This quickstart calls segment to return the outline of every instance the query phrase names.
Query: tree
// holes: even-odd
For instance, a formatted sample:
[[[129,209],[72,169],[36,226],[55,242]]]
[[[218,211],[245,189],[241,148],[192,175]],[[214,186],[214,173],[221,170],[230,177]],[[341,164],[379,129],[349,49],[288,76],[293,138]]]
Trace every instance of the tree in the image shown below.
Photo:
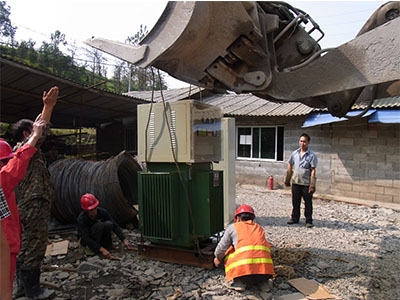
[[[128,83],[129,74],[127,74],[127,66],[126,68],[127,63],[124,61],[120,60],[116,65],[114,68],[112,81],[113,81],[117,93],[123,93],[129,90],[129,81]],[[126,88],[128,85],[128,89]]]
[[[68,52],[69,52],[72,59],[72,61],[74,61],[76,54],[78,51],[78,47],[76,43],[76,41],[72,41],[74,42],[69,44]]]
[[[32,40],[30,39],[27,41],[21,41],[18,45],[17,49],[16,50],[16,55],[20,58],[24,60],[27,60],[34,64],[36,64],[38,59],[38,54],[34,47],[36,43]]]
[[[66,56],[64,56],[62,50],[61,52],[61,47],[67,45],[67,40],[66,42],[65,34],[63,34],[58,30],[51,34],[51,39],[50,43],[44,41],[39,49],[39,58],[38,62],[40,68],[49,70],[54,74],[58,75],[62,75],[65,69],[66,65],[71,60]]]
[[[11,14],[9,5],[8,7],[5,1],[0,1],[0,35],[2,41],[5,38],[8,43],[12,45],[15,43],[14,38],[16,33],[17,27],[12,26],[12,24],[10,18],[10,14]]]
[[[90,61],[89,68],[92,73],[92,76],[90,84],[95,84],[99,82],[101,80],[95,79],[101,77],[105,78],[107,74],[107,66],[106,68],[107,59],[104,57],[102,52],[96,49],[87,49],[87,56],[89,57]]]
[[[16,33],[17,27],[12,26],[10,18],[10,7],[6,5],[6,2],[0,0],[0,41],[6,38],[10,41],[4,45],[0,45],[0,50],[2,54],[26,64],[52,74],[66,78],[87,85],[96,85],[113,92],[122,93],[131,90],[150,90],[154,87],[156,89],[167,89],[163,76],[155,80],[151,69],[142,69],[119,59],[114,68],[112,80],[107,79],[107,72],[111,65],[107,63],[107,55],[100,51],[95,49],[86,49],[85,59],[80,59],[76,57],[78,48],[76,44],[69,45],[65,35],[58,30],[51,34],[50,41],[43,41],[38,50],[34,48],[36,46],[36,42],[32,40],[17,42],[14,39]],[[139,31],[134,36],[128,37],[126,42],[136,46],[148,32],[146,26],[141,25]],[[70,55],[63,54],[63,51],[64,51]]]
[[[61,46],[65,46],[69,43],[66,40],[65,34],[63,34],[58,30],[55,31],[55,32],[51,34],[51,45],[52,51],[56,54],[60,54],[62,53]]]
[[[118,63],[114,70],[113,81],[115,85],[123,89],[117,91],[122,92],[137,90],[143,91],[148,90],[152,90],[154,85],[154,89],[158,90],[167,88],[163,75],[160,75],[161,79],[157,76],[153,76],[153,73],[150,68],[143,69],[129,63],[123,62],[122,63]],[[132,45],[138,45],[140,42],[148,33],[147,27],[143,25],[140,25],[139,31],[134,35],[127,38],[125,42]]]

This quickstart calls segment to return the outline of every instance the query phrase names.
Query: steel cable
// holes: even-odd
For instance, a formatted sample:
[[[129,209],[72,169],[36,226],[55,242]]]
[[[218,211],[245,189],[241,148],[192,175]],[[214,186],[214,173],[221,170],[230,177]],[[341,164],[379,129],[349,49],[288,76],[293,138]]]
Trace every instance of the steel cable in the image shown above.
[[[55,187],[56,196],[53,203],[51,212],[54,218],[64,224],[75,224],[77,217],[81,211],[80,202],[81,196],[86,193],[92,193],[100,201],[100,207],[107,209],[115,220],[122,226],[130,223],[134,224],[136,218],[137,212],[133,205],[138,204],[138,199],[137,172],[142,170],[140,164],[127,151],[123,151],[116,156],[103,161],[90,161],[75,159],[67,159],[57,160],[49,166],[50,177]]]

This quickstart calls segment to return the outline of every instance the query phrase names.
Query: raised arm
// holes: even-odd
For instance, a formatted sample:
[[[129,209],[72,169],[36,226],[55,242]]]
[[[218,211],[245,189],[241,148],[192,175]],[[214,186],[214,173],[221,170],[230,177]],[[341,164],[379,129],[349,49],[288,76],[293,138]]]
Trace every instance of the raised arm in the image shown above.
[[[36,145],[43,132],[46,127],[46,123],[48,123],[43,119],[37,119],[33,124],[33,129],[32,133],[29,138],[27,142],[27,144],[29,144],[34,147],[36,147]]]
[[[59,90],[57,86],[53,86],[48,92],[44,91],[43,94],[43,98],[42,96],[44,106],[41,115],[41,119],[45,120],[48,124],[50,121],[53,109],[57,101],[57,100],[59,94]]]

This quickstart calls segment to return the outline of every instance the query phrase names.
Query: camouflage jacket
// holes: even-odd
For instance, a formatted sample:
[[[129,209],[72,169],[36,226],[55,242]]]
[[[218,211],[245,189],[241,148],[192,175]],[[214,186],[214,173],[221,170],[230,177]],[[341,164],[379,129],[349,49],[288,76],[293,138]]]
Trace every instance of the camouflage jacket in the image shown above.
[[[49,131],[47,127],[47,130],[39,141],[36,146],[38,150],[32,157],[29,164],[28,168],[24,177],[18,186],[15,190],[18,206],[21,207],[25,205],[29,205],[30,201],[36,198],[44,199],[51,203],[53,202],[55,196],[54,187],[50,179],[50,174],[46,166],[46,160],[44,155],[40,149],[40,145],[42,144],[45,139],[46,135]],[[25,142],[16,144],[15,148],[20,148]]]

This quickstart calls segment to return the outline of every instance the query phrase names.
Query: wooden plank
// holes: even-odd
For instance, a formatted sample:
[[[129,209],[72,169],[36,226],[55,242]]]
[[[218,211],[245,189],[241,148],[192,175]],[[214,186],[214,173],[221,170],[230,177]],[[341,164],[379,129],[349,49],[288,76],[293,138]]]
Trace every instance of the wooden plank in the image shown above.
[[[314,280],[310,280],[301,277],[301,278],[292,279],[288,281],[288,283],[298,290],[308,298],[311,299],[336,299],[336,296],[331,294],[328,290]]]
[[[69,240],[62,240],[64,241],[56,242],[52,243],[47,246],[45,255],[47,256],[51,255],[49,256],[63,255],[68,253],[68,250]]]

